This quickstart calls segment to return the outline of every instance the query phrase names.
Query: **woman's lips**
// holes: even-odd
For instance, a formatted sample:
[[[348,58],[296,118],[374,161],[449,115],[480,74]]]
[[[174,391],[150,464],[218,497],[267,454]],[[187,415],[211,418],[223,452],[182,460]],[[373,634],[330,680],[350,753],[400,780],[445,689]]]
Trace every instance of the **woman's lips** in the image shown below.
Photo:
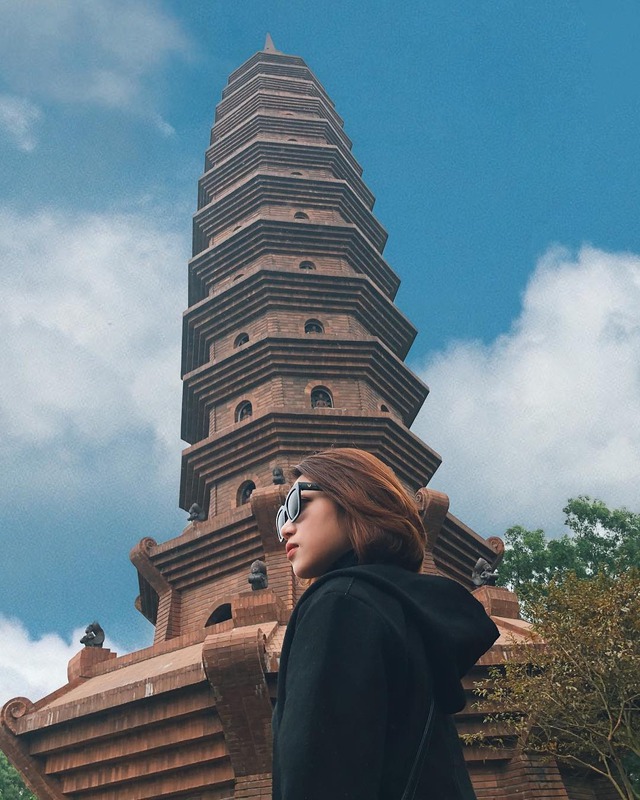
[[[287,558],[290,558],[294,551],[297,549],[298,545],[294,544],[287,544],[286,549],[286,554]]]

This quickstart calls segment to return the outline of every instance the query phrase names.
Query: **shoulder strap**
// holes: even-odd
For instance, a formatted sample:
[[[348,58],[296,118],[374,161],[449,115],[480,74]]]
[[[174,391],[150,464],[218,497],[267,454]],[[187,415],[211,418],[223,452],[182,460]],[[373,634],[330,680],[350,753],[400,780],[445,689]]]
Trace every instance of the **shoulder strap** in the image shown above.
[[[417,787],[418,782],[422,769],[433,727],[433,719],[435,703],[432,695],[426,722],[414,763],[411,770],[405,790],[402,796],[401,800],[413,800]]]

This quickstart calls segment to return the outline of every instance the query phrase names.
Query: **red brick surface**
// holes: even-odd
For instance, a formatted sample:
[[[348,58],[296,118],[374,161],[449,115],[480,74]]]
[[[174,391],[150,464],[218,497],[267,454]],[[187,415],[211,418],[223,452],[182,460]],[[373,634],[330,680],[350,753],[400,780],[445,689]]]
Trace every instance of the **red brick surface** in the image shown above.
[[[94,647],[85,647],[74,656],[69,662],[67,672],[69,684],[79,678],[87,678],[91,676],[96,665],[114,658],[116,658],[116,654],[106,648]]]

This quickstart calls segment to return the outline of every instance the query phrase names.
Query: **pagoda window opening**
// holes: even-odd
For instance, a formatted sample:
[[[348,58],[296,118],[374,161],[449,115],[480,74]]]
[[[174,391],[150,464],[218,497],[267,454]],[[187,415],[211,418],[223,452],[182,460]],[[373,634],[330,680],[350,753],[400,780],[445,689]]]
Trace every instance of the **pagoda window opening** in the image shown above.
[[[205,624],[205,627],[209,627],[216,624],[232,619],[232,608],[230,603],[224,603],[217,607],[212,613]]]
[[[242,401],[237,407],[235,411],[235,421],[240,422],[251,417],[252,415],[252,405],[250,401]]]
[[[317,268],[316,267],[315,263],[309,260],[304,260],[299,263],[299,268],[303,270],[314,270]]]
[[[389,413],[389,409],[387,405],[385,404],[381,404],[380,407],[380,411],[387,413]]]
[[[291,171],[290,175],[291,174],[293,176],[301,176],[304,174],[300,171]]]
[[[231,282],[235,282],[240,279],[243,278],[243,273],[239,273],[233,277],[233,281]]]
[[[299,141],[295,138],[288,138],[287,141],[292,142],[296,142]]]
[[[297,211],[294,215],[294,219],[299,220],[308,220],[309,218],[308,214],[305,214],[307,213],[301,211]]]
[[[311,407],[315,409],[318,408],[333,408],[333,399],[330,391],[326,387],[318,386],[311,391]]]
[[[242,483],[238,490],[237,495],[237,506],[245,505],[250,502],[250,498],[252,493],[256,488],[256,484],[250,480]]]
[[[320,334],[324,333],[324,328],[322,324],[319,320],[315,319],[310,319],[305,322],[305,334]]]
[[[234,342],[234,348],[239,347],[249,342],[249,337],[248,333],[244,332],[237,336]]]

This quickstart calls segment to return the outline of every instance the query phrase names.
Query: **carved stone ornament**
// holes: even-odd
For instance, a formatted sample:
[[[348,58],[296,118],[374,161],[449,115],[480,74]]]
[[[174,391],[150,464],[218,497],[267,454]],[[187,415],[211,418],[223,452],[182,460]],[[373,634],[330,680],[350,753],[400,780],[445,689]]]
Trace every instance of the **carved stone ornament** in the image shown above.
[[[15,734],[17,734],[17,721],[26,714],[32,712],[35,708],[34,704],[27,698],[23,697],[17,697],[10,700],[4,705],[0,714],[0,719],[5,726]]]
[[[505,546],[503,540],[499,537],[493,536],[486,539],[486,542],[491,549],[495,552],[496,556],[493,561],[492,566],[494,570],[497,568],[502,561],[505,550]]]
[[[418,490],[415,496],[415,501],[420,515],[423,521],[427,538],[426,546],[427,552],[432,552],[434,548],[449,508],[449,499],[447,495],[438,491],[423,487]]]
[[[80,639],[80,643],[85,645],[85,647],[103,647],[105,639],[105,632],[97,621],[88,625],[85,630],[85,635]]]
[[[135,558],[141,556],[148,558],[153,549],[157,547],[157,541],[151,537],[144,537],[137,543],[131,551],[130,556],[131,560],[135,563]]]
[[[254,591],[268,588],[267,568],[265,561],[257,560],[252,563],[250,573],[248,577],[248,581]]]
[[[188,517],[188,521],[204,521],[206,518],[206,514],[197,503],[193,503],[189,508]]]
[[[482,557],[479,557],[472,571],[472,581],[476,587],[485,586],[495,586],[497,578],[497,571],[492,569],[490,563]]]

